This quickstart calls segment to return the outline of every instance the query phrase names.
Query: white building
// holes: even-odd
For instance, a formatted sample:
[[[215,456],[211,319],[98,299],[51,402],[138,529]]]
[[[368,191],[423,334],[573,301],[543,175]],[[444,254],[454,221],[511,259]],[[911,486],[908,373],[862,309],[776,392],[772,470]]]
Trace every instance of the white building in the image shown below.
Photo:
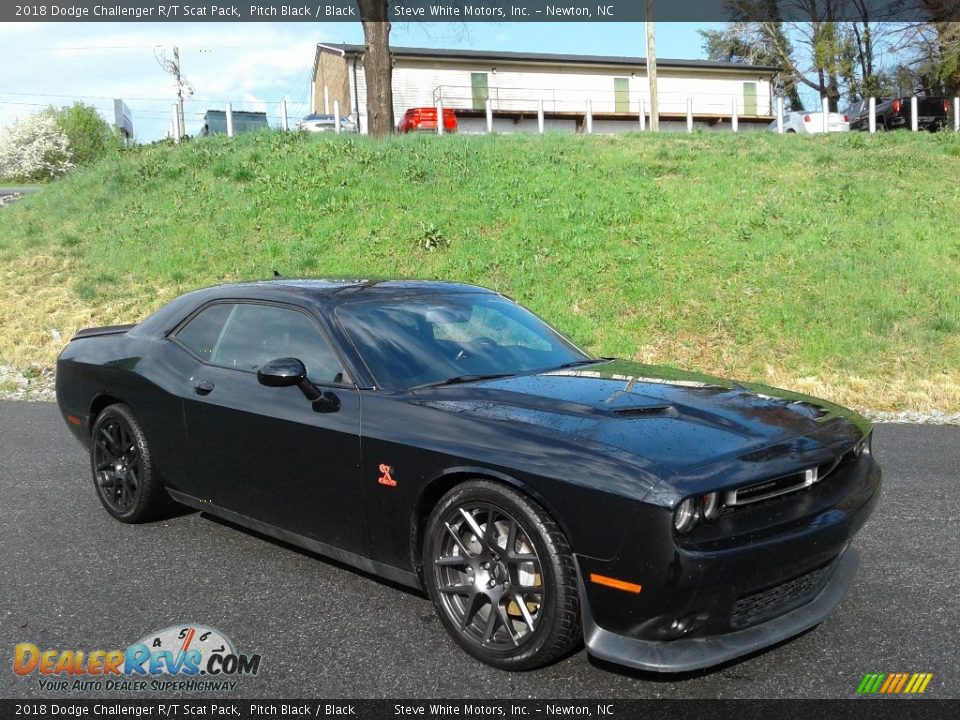
[[[486,101],[491,101],[496,132],[537,131],[537,111],[542,101],[547,131],[583,131],[589,106],[595,132],[613,132],[639,129],[640,104],[649,113],[649,92],[645,58],[410,48],[392,48],[393,69],[394,115],[398,120],[409,107],[433,106],[438,102],[457,111],[461,133],[486,131]],[[686,129],[687,105],[691,102],[695,126],[707,129],[729,129],[734,108],[737,112],[740,129],[762,129],[773,120],[774,78],[780,68],[698,60],[657,59],[657,71],[661,129]],[[340,101],[341,114],[353,116],[366,131],[366,88],[362,45],[318,44],[315,57],[312,102],[312,112],[332,114],[334,101]]]

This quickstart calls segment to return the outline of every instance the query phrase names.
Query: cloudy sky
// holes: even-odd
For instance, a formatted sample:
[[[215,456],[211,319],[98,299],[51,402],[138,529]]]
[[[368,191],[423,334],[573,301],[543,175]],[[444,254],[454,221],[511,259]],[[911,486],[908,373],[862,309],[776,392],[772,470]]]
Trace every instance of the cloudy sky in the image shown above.
[[[207,109],[222,109],[225,102],[232,101],[234,109],[267,111],[272,125],[279,125],[280,100],[287,99],[291,120],[307,113],[315,46],[319,42],[363,43],[360,23],[47,23],[0,23],[0,127],[51,105],[68,105],[79,100],[97,108],[109,122],[113,122],[113,98],[122,98],[132,110],[136,139],[147,142],[166,136],[175,95],[172,79],[161,69],[156,56],[165,51],[169,58],[175,45],[179,47],[183,72],[196,90],[185,109],[187,134],[196,134],[203,125],[202,116]],[[645,56],[643,24],[631,23],[503,23],[439,24],[404,23],[395,25],[391,37],[393,45],[593,54]],[[661,58],[703,58],[698,29],[710,26],[687,23],[661,23],[657,25],[657,51]]]

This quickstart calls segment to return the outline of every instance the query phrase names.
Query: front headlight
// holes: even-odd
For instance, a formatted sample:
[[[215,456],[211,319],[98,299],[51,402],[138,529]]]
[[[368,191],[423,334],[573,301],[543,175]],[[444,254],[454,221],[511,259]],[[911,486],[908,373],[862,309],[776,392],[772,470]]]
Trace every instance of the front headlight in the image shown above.
[[[713,492],[708,494],[703,495],[701,499],[703,517],[710,522],[720,516],[721,506],[718,492]]]
[[[696,522],[697,509],[695,500],[692,496],[682,501],[676,509],[674,523],[676,530],[681,533],[685,533],[692,529]]]

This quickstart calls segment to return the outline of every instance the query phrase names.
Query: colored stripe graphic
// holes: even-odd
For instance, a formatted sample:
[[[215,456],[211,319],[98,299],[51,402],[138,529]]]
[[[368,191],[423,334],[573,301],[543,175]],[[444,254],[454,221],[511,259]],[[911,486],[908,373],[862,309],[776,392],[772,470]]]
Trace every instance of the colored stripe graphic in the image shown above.
[[[867,673],[863,678],[857,689],[857,694],[923,694],[933,677],[932,673]]]

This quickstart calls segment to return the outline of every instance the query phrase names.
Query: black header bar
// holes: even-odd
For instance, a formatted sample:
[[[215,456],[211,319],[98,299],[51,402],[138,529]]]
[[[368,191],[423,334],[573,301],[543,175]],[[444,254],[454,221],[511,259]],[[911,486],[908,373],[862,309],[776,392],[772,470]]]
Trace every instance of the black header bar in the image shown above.
[[[0,718],[173,718],[238,718],[242,720],[284,720],[288,718],[357,718],[365,720],[395,720],[399,718],[430,718],[533,720],[552,718],[590,718],[602,720],[727,720],[732,717],[742,720],[808,720],[812,717],[842,718],[846,720],[938,720],[959,715],[960,700],[906,699],[900,697],[880,700],[863,698],[844,700],[540,700],[369,700],[193,699],[181,697],[167,700],[74,699],[67,696],[62,699],[0,700]]]
[[[357,0],[225,0],[215,3],[203,1],[137,0],[24,0],[0,3],[0,21],[13,22],[263,22],[358,22],[362,19]],[[811,21],[811,10],[820,21],[848,21],[943,22],[960,20],[960,0],[817,0],[655,0],[653,19],[657,22]],[[643,0],[389,0],[388,18],[393,22],[640,22],[646,20]]]

